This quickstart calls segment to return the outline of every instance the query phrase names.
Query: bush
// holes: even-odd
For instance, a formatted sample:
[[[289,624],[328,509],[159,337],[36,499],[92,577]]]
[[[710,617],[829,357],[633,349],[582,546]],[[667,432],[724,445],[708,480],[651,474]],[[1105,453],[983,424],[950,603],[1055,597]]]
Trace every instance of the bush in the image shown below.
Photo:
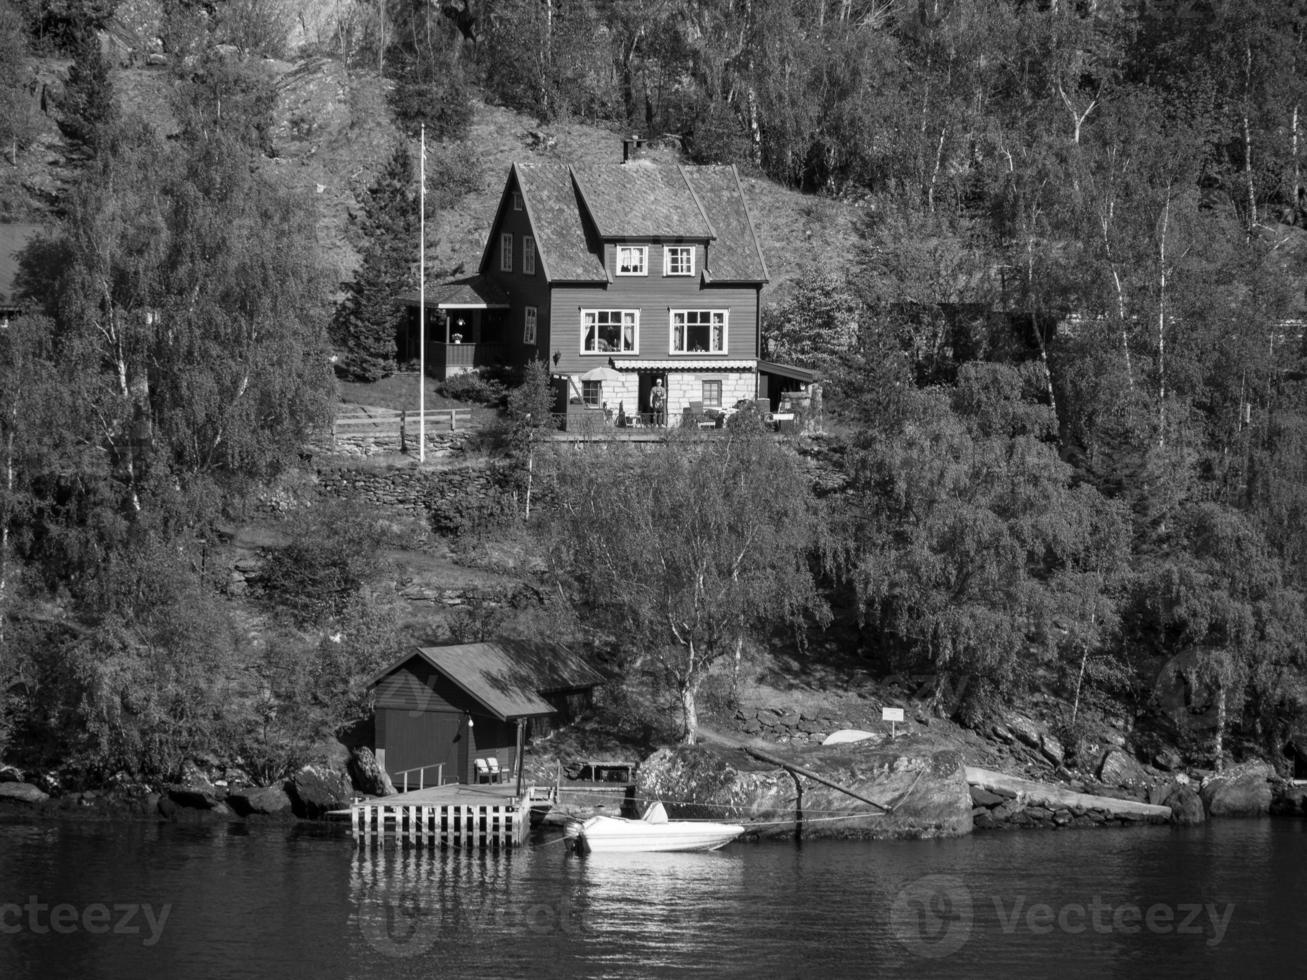
[[[290,523],[292,542],[266,555],[262,577],[264,598],[273,608],[289,610],[293,618],[303,623],[320,623],[323,618],[339,619],[365,584],[366,580],[382,566],[382,547],[393,543],[385,523],[373,509],[352,501],[333,501],[315,507],[295,516]]]
[[[507,386],[503,380],[489,372],[473,371],[455,375],[442,381],[438,386],[439,393],[446,397],[454,400],[502,407],[507,397]]]

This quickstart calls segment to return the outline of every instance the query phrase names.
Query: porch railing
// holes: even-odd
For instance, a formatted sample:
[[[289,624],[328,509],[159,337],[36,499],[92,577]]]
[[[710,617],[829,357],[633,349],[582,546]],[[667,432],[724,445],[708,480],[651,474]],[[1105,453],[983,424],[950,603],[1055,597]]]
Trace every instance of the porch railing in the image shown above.
[[[427,353],[429,369],[442,376],[447,375],[451,370],[462,371],[501,363],[504,349],[502,345],[495,343],[436,343],[428,345]]]

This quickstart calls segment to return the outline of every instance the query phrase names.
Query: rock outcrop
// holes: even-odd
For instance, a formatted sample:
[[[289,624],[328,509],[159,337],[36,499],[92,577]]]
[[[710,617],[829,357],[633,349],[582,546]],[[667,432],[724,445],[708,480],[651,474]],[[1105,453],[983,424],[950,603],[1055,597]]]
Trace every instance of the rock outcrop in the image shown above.
[[[49,799],[48,795],[32,784],[19,782],[5,782],[0,784],[0,801],[37,805],[45,802]]]
[[[355,749],[351,754],[348,765],[349,775],[355,789],[362,793],[374,796],[385,796],[394,795],[396,790],[387,772],[380,767],[371,749],[365,746]]]
[[[352,798],[352,791],[349,781],[344,773],[321,766],[305,765],[290,780],[290,787],[296,815],[312,819],[322,817],[329,811],[348,808]]]
[[[744,750],[701,745],[661,749],[642,763],[637,772],[637,798],[663,801],[672,819],[703,818],[744,823],[751,833],[763,838],[793,836],[799,823],[804,838],[919,838],[959,836],[971,832],[971,803],[960,753],[941,749],[923,739],[905,738],[883,743],[864,742],[787,751],[784,759],[891,808],[888,813],[814,780],[749,756]]]
[[[1042,782],[976,767],[967,766],[965,775],[970,785],[970,796],[974,805],[973,818],[976,829],[1059,827],[1085,827],[1164,822],[1173,818],[1173,811],[1166,806],[1148,804],[1131,799],[1122,799],[1085,793],[1061,785]]]
[[[1243,816],[1260,816],[1269,813],[1272,799],[1271,781],[1276,777],[1269,763],[1258,760],[1236,765],[1219,774],[1211,776],[1203,781],[1200,794],[1208,815],[1212,817]]]
[[[262,816],[293,817],[291,799],[286,790],[280,783],[272,786],[257,788],[247,788],[232,792],[228,798],[228,802],[237,813],[242,816],[258,815]]]

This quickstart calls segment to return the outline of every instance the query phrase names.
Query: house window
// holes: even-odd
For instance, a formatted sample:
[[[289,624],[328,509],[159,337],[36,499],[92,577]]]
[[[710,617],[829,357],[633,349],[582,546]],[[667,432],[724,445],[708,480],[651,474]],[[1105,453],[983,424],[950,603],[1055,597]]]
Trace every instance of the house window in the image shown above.
[[[511,272],[513,268],[513,235],[510,233],[502,233],[501,238],[500,254],[501,262],[500,269],[504,272]]]
[[[523,200],[520,192],[514,192],[512,196],[513,208],[514,211],[521,211],[523,208]]]
[[[600,407],[602,403],[602,382],[598,381],[582,380],[582,397],[585,405],[595,407]]]
[[[524,344],[532,345],[536,344],[537,324],[537,308],[533,306],[524,307],[524,333],[523,340]]]
[[[638,339],[639,313],[634,310],[581,310],[582,353],[638,353]]]
[[[527,275],[535,275],[535,259],[534,240],[532,236],[523,236],[522,272]]]
[[[686,311],[672,310],[671,315],[671,353],[727,353],[727,311]]]
[[[722,400],[722,381],[718,380],[705,380],[702,384],[702,397],[704,408],[721,408]]]
[[[647,275],[647,261],[648,247],[619,245],[617,249],[617,275]]]
[[[664,248],[664,276],[690,276],[694,274],[694,246],[675,246]]]

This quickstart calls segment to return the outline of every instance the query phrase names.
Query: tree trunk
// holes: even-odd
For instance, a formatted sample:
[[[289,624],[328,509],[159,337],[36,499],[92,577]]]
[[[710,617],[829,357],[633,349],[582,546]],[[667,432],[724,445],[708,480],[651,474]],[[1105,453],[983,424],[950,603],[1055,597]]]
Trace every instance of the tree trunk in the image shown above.
[[[1165,336],[1167,282],[1167,238],[1169,230],[1170,202],[1171,189],[1168,184],[1163,214],[1159,254],[1158,334],[1157,340],[1158,402],[1159,414],[1158,447],[1164,449],[1166,434],[1166,381]]]
[[[1243,108],[1242,123],[1245,156],[1244,161],[1244,171],[1249,206],[1248,227],[1250,233],[1257,224],[1258,218],[1252,164],[1252,143],[1249,113],[1249,91],[1251,86],[1252,56],[1251,43],[1245,43],[1245,91]]]
[[[1214,768],[1218,773],[1223,771],[1223,738],[1227,715],[1227,697],[1226,686],[1223,682],[1218,685],[1217,700],[1217,722],[1213,740]]]
[[[685,678],[680,685],[680,694],[683,717],[684,732],[682,742],[687,745],[693,745],[697,743],[698,722],[696,697],[698,684],[698,680],[694,678]]]

